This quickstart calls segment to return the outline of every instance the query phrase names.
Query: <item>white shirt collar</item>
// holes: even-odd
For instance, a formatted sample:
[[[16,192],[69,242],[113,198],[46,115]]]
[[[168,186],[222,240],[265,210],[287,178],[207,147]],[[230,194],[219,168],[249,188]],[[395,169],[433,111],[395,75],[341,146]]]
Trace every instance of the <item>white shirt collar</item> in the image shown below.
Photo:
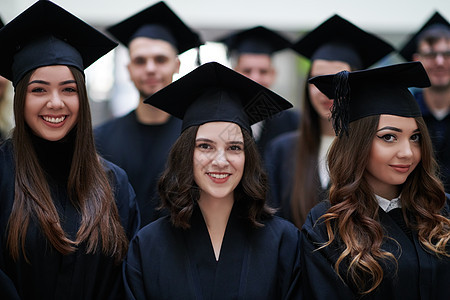
[[[392,199],[393,200],[388,200],[380,196],[376,195],[375,196],[379,205],[386,213],[396,208],[401,208],[401,204],[400,197]]]

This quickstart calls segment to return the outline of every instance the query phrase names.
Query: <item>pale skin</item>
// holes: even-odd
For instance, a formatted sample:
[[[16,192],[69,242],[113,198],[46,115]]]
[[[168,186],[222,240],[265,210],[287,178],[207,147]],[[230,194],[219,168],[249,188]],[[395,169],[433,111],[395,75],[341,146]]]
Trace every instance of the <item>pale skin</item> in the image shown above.
[[[240,54],[236,65],[234,68],[236,71],[258,83],[262,85],[267,88],[271,88],[275,81],[276,77],[276,71],[272,64],[272,58],[266,54],[262,54],[244,53]]]
[[[211,242],[216,260],[219,260],[222,243],[228,221],[234,202],[234,190],[237,186],[242,178],[245,163],[244,144],[242,132],[239,126],[233,123],[227,122],[210,122],[200,126],[197,133],[193,160],[194,166],[194,179],[200,189],[200,196],[198,203],[205,221],[210,237]]]
[[[420,42],[418,46],[418,53],[414,54],[413,59],[422,63],[429,77],[432,86],[424,89],[424,98],[427,105],[431,111],[446,109],[450,109],[450,57],[442,54],[449,51],[450,51],[450,40],[443,38],[432,45],[424,41]],[[438,53],[434,56],[430,56],[429,53]]]
[[[392,115],[380,115],[380,118],[377,132],[373,140],[369,157],[369,161],[366,167],[365,177],[375,194],[389,200],[399,197],[401,186],[421,161],[420,132],[414,118],[401,117]]]
[[[176,49],[169,43],[163,40],[159,40],[143,37],[139,37],[132,40],[128,46],[129,50],[130,60],[128,67],[130,78],[139,92],[139,101],[136,113],[139,122],[150,125],[153,124],[163,124],[169,119],[170,115],[165,112],[143,102],[143,100],[171,83],[173,79],[173,75],[179,72],[180,64]]]
[[[313,84],[308,85],[311,102],[313,107],[318,114],[320,118],[321,131],[322,135],[334,136],[335,134],[330,120],[331,112],[330,110],[334,100],[331,100],[327,97]],[[340,61],[333,61],[317,59],[312,62],[311,69],[311,77],[313,77],[321,75],[334,74],[344,70],[350,71],[350,65],[344,62]]]
[[[25,120],[35,135],[49,141],[58,141],[65,137],[76,124],[78,120],[79,104],[78,88],[73,75],[67,66],[59,65],[41,67],[35,70],[28,83],[24,111]]]

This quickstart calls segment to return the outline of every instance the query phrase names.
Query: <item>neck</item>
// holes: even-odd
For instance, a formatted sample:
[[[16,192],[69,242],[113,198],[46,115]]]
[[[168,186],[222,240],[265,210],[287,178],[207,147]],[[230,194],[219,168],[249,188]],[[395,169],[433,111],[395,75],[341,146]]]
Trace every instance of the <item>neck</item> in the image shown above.
[[[204,199],[200,198],[198,202],[200,208],[208,230],[211,241],[214,251],[216,260],[218,260],[220,255],[220,251],[228,220],[234,203],[233,199]]]
[[[428,107],[431,111],[436,110],[449,109],[450,107],[450,87],[439,89],[431,87],[429,88],[423,89],[424,97],[424,99]]]
[[[139,122],[146,125],[155,125],[162,124],[168,121],[168,120],[170,116],[169,114],[157,108],[150,105],[144,103],[142,98],[140,100],[138,106],[136,109],[136,115]]]

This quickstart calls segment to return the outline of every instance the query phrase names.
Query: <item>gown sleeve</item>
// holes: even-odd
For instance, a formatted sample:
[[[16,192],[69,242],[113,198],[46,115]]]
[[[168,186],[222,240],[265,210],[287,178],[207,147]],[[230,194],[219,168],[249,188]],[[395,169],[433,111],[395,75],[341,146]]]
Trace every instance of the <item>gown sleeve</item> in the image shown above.
[[[138,235],[131,241],[127,256],[123,263],[123,276],[124,280],[125,290],[126,299],[133,300],[146,299],[145,292],[144,282],[142,278],[142,269],[141,271],[142,264],[140,260],[141,256],[140,252],[139,237]]]
[[[325,226],[316,221],[327,210],[326,203],[319,203],[310,213],[301,231],[300,244],[301,265],[302,273],[302,283],[303,299],[356,299],[357,297],[353,292],[337,274],[334,268],[334,264],[339,254],[328,247],[318,250],[324,243],[328,241],[328,238]]]

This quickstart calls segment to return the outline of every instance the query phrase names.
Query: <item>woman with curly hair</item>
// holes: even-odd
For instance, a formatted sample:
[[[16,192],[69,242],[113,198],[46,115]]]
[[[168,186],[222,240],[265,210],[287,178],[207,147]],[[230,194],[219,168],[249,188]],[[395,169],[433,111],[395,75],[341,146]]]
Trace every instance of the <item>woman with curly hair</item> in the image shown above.
[[[333,101],[321,92],[313,85],[306,82],[304,89],[300,125],[299,129],[293,132],[283,134],[274,139],[267,148],[264,159],[268,172],[271,196],[270,203],[278,209],[277,214],[291,221],[300,229],[305,221],[307,215],[311,208],[321,201],[327,198],[330,185],[329,175],[326,163],[326,154],[335,137],[330,119],[330,109]],[[377,36],[362,29],[338,15],[334,15],[328,19],[295,43],[293,49],[310,60],[310,67],[307,78],[320,75],[333,74],[343,70],[349,71],[369,68],[394,50],[392,46]]]
[[[299,254],[298,250],[299,232],[291,223],[273,215],[274,211],[266,205],[267,179],[249,126],[291,106],[289,102],[239,73],[213,62],[205,64],[148,98],[145,102],[183,119],[182,132],[170,152],[167,167],[159,182],[159,190],[163,205],[171,215],[159,219],[140,230],[130,246],[124,268],[126,290],[129,299],[299,299]]]
[[[49,1],[38,1],[2,28],[0,35],[2,46],[0,50],[0,74],[12,81],[15,90],[14,99],[14,115],[16,124],[11,137],[0,145],[0,294],[2,299],[122,299],[124,291],[122,279],[121,264],[127,252],[129,241],[137,230],[139,223],[133,190],[124,171],[111,163],[100,158],[95,149],[84,71],[89,65],[114,48],[117,44],[75,16]]]
[[[408,88],[429,86],[429,80],[420,62],[413,62],[369,70],[346,72],[313,78],[309,80],[329,97],[334,99],[332,110],[332,121],[337,137],[329,152],[328,162],[332,184],[328,201],[319,204],[312,209],[302,229],[301,240],[303,289],[305,299],[445,299],[450,293],[450,256],[449,241],[450,237],[449,202],[438,177],[430,139],[418,106]]]

